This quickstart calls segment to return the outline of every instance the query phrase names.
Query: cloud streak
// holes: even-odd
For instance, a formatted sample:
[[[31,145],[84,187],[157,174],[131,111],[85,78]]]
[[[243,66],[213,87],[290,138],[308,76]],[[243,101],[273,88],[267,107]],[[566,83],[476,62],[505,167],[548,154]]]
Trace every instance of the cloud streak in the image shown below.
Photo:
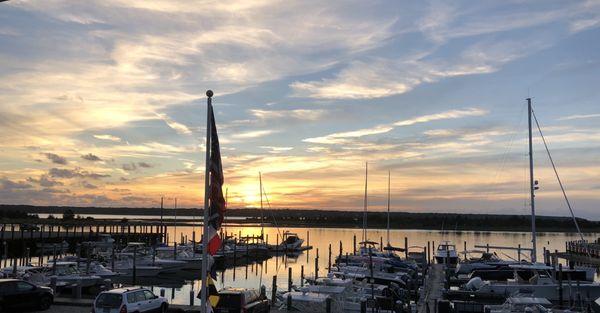
[[[371,128],[366,128],[353,131],[335,133],[320,137],[307,138],[303,140],[304,142],[320,144],[337,144],[347,142],[347,138],[357,138],[365,136],[382,134],[390,132],[397,127],[401,127],[441,120],[456,119],[467,117],[480,116],[486,115],[488,111],[478,108],[466,108],[468,109],[452,110],[434,114],[420,116],[405,120],[398,121],[390,124],[379,125]]]

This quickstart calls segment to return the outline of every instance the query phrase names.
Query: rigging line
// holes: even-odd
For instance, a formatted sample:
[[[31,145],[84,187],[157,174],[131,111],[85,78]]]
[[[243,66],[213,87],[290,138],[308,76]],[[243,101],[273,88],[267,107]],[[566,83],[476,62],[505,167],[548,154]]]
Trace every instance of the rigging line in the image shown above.
[[[515,142],[518,132],[513,132],[510,137],[508,145],[506,149],[499,159],[500,161],[500,167],[496,169],[496,171],[494,174],[490,189],[483,193],[483,198],[488,199],[492,193],[500,184],[500,179],[507,165],[509,157],[510,152],[511,152]],[[524,111],[526,106],[523,105],[518,115],[520,117],[517,124],[515,129],[520,129],[521,126],[524,119]]]
[[[283,241],[283,238],[276,220],[274,214],[273,214],[269,199],[268,198],[264,185],[262,188],[264,190],[262,191],[265,197],[265,199],[269,208],[269,212],[271,215],[271,216],[273,219],[278,234],[281,238]],[[277,245],[280,244],[276,242],[275,244]]]
[[[565,200],[570,212],[578,233],[582,241],[585,242],[583,235],[581,231],[573,210],[559,175],[553,159],[550,153],[547,143],[543,134],[541,128],[534,111],[532,109],[533,116],[537,127],[541,137],[549,159],[553,168],[555,174]],[[587,244],[585,245],[587,254],[591,259],[591,257]]]

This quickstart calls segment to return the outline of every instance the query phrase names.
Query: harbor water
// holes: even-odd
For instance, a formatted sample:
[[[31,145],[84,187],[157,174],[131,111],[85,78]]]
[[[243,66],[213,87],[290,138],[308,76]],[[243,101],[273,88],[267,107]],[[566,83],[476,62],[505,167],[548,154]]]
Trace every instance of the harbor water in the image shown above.
[[[304,277],[315,277],[315,258],[318,252],[318,276],[326,275],[329,262],[329,248],[331,244],[331,263],[340,253],[340,241],[342,248],[342,254],[353,252],[354,235],[358,246],[361,239],[362,230],[357,228],[286,228],[264,227],[264,234],[270,244],[274,244],[277,238],[281,239],[284,230],[296,233],[305,240],[304,245],[309,245],[314,248],[295,255],[278,254],[266,260],[237,266],[218,271],[216,283],[218,289],[225,287],[239,287],[258,288],[263,284],[269,292],[272,285],[273,276],[277,276],[278,290],[288,290],[288,269],[292,268],[292,281],[294,285],[300,285],[301,268],[304,267]],[[406,236],[411,251],[423,251],[429,242],[436,245],[443,241],[449,241],[455,244],[458,251],[463,251],[466,240],[467,250],[473,250],[475,245],[506,246],[516,247],[520,244],[523,248],[530,247],[531,233],[525,232],[437,231],[423,230],[390,230],[390,245],[403,248]],[[138,284],[152,288],[158,295],[163,288],[166,295],[171,303],[190,304],[190,294],[196,295],[200,289],[200,272],[181,271],[182,273],[163,276],[138,281]],[[566,241],[580,239],[577,233],[543,232],[538,234],[538,260],[543,260],[543,249],[564,251]],[[193,231],[199,236],[202,227],[178,226],[175,231],[174,227],[168,228],[170,241],[183,235],[191,240]],[[261,227],[238,226],[240,227],[226,227],[225,232],[237,236],[255,236],[261,233]],[[383,229],[369,229],[367,238],[372,241],[387,243],[387,231]],[[502,251],[495,250],[502,259],[517,258],[517,251],[511,250]],[[600,234],[594,233],[586,233],[583,238],[590,240],[596,240]],[[528,252],[523,250],[521,259],[526,259]],[[194,299],[194,304],[198,304],[198,299]]]

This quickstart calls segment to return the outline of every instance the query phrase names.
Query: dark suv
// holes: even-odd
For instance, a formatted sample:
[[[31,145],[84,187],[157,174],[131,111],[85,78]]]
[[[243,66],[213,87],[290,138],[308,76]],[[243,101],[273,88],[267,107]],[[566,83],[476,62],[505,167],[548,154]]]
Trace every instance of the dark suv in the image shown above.
[[[219,291],[219,301],[215,309],[214,308],[215,313],[266,313],[270,312],[270,305],[269,301],[265,296],[255,289],[233,288],[227,288]]]
[[[37,286],[25,281],[16,279],[0,279],[0,312],[15,312],[27,308],[32,309],[47,310],[53,302],[54,296],[52,289],[45,287]]]

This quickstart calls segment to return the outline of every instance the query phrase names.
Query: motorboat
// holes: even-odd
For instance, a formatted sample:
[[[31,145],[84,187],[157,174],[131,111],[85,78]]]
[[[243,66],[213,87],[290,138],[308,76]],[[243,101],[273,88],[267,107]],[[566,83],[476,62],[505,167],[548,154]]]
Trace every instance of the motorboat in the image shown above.
[[[465,251],[464,254],[473,253],[480,253],[480,256],[476,257],[472,257],[465,260],[460,261],[457,266],[455,270],[455,275],[468,274],[476,270],[491,270],[499,268],[503,266],[508,267],[508,265],[517,264],[522,263],[516,260],[504,260],[499,258],[496,253],[491,253],[483,251],[477,250],[471,251]]]
[[[179,260],[168,259],[164,259],[156,256],[153,251],[149,248],[143,243],[137,242],[129,242],[126,247],[121,250],[117,255],[118,258],[128,258],[135,259],[136,266],[157,266],[163,269],[161,272],[172,272],[176,271],[181,270],[187,265],[187,262]]]
[[[155,250],[156,257],[162,260],[166,260],[170,259],[179,261],[183,261],[186,263],[183,268],[187,270],[197,270],[202,269],[202,255],[197,255],[193,250],[193,248],[186,245],[178,245],[176,251],[174,246],[165,246],[157,247]]]
[[[440,264],[457,264],[458,260],[458,256],[455,245],[449,242],[450,241],[446,241],[439,244],[436,250],[435,255],[436,262]]]
[[[56,277],[58,281],[63,282],[69,284],[78,284],[85,288],[103,284],[104,280],[100,276],[94,275],[89,275],[85,274],[80,271],[76,262],[55,262],[45,265],[45,274],[51,278]]]
[[[133,264],[133,260],[130,258],[122,258],[124,259],[114,260],[114,271],[124,276],[132,276],[134,267]],[[159,266],[137,265],[135,266],[136,277],[155,277],[160,274],[163,270],[163,268]]]
[[[284,231],[282,242],[276,245],[269,245],[267,249],[274,251],[296,251],[301,249],[304,240],[300,238],[296,233],[288,232],[290,231]]]
[[[551,301],[558,301],[561,297],[559,294],[560,286],[559,282],[551,273],[552,267],[542,264],[533,264],[529,265],[509,265],[513,272],[513,278],[503,282],[485,281],[478,277],[471,279],[464,287],[463,291],[477,297],[483,298],[490,296],[506,295],[507,296],[518,293],[524,293],[531,294],[532,297],[545,298]],[[584,282],[580,281],[576,286],[571,287],[581,294],[585,294],[587,297],[594,298],[600,297],[600,284],[593,282]],[[563,289],[567,288],[567,282],[563,282]],[[566,292],[563,291],[563,297],[566,297]],[[451,295],[455,292],[448,291]]]
[[[102,278],[110,278],[119,274],[112,271],[99,262],[95,260],[90,260],[88,263],[88,259],[83,258],[79,258],[76,256],[66,256],[56,261],[61,262],[72,262],[77,264],[80,271],[86,274],[99,276]],[[53,260],[49,260],[49,264],[53,264]]]

